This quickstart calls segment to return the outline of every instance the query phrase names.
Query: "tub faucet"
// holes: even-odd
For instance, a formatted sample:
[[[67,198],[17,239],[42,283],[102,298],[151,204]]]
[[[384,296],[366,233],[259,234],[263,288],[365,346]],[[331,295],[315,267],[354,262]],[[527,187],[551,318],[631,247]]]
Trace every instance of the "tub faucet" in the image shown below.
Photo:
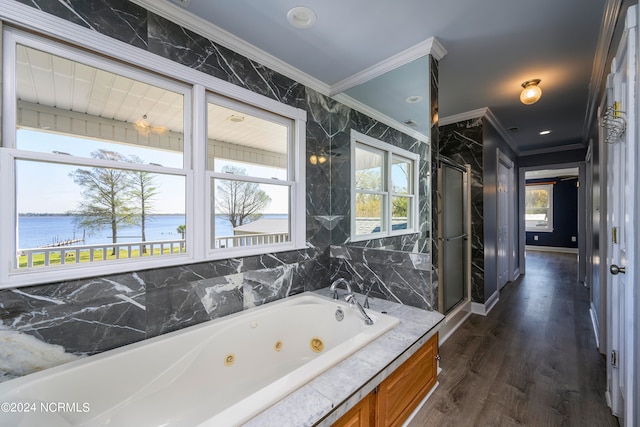
[[[373,324],[373,320],[369,317],[362,306],[357,300],[353,293],[349,293],[345,298],[346,302],[347,302],[353,306],[354,304],[356,307],[360,312],[364,318],[366,326],[367,325],[371,325]]]
[[[337,289],[338,285],[343,284],[344,284],[348,293],[348,294],[352,294],[352,290],[350,285],[348,281],[343,278],[339,278],[332,282],[330,289],[333,293],[333,298],[335,299],[339,299],[339,297]]]

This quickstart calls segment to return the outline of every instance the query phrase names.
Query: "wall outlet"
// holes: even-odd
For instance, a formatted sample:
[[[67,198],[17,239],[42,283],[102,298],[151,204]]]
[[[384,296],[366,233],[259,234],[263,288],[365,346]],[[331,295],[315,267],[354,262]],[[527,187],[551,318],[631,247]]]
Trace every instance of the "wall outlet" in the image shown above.
[[[538,241],[539,236],[538,235],[534,235],[534,241]]]
[[[572,242],[576,242],[577,241],[577,237],[576,236],[572,236],[571,239]]]

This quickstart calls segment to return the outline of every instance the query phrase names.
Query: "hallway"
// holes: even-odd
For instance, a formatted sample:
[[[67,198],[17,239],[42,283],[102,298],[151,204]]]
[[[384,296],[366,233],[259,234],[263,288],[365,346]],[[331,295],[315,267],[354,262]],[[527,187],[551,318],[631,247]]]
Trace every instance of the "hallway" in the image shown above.
[[[577,281],[577,268],[576,255],[556,253],[527,251],[526,256],[526,274],[502,289],[499,302],[487,317],[472,315],[445,343],[440,350],[442,371],[439,377],[440,386],[408,426],[413,427],[440,426],[510,426],[514,425],[537,426],[618,426],[617,420],[611,413],[604,396],[606,377],[605,358],[597,351],[589,313],[589,290]]]

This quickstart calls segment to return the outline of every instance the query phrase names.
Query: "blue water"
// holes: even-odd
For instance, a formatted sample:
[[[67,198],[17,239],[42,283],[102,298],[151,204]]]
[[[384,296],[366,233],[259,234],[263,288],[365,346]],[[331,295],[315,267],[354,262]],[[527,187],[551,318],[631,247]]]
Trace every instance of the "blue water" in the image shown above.
[[[84,234],[84,242],[78,243],[86,245],[108,243],[112,241],[110,227],[97,230],[84,230],[76,226],[73,216],[46,216],[20,216],[18,222],[19,240],[18,249],[33,248],[71,239],[82,239]],[[146,226],[146,241],[180,239],[181,235],[177,231],[177,227],[185,223],[185,215],[154,215],[149,217]],[[141,230],[139,226],[118,228],[118,242],[123,243],[141,240]]]
[[[82,239],[84,234],[84,242],[77,243],[83,245],[111,243],[111,231],[108,227],[98,230],[83,230],[75,225],[73,216],[55,215],[43,215],[39,216],[19,216],[18,224],[19,238],[18,249],[34,248],[72,239]],[[181,239],[181,235],[177,231],[178,226],[185,224],[185,215],[151,215],[148,219],[146,225],[146,241]],[[141,231],[139,226],[118,228],[118,242],[121,243],[141,241]],[[216,236],[228,236],[233,234],[230,222],[222,216],[216,215],[215,220]],[[286,217],[286,215],[268,214],[262,218],[269,218]]]

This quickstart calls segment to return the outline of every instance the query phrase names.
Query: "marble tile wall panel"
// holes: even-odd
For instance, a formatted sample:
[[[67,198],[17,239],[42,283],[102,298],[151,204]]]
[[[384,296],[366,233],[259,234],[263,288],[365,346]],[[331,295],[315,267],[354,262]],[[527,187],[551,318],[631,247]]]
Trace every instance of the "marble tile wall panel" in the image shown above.
[[[483,129],[482,118],[469,120],[440,127],[439,153],[461,164],[471,164],[471,170],[471,253],[471,297],[474,302],[484,302],[484,220],[483,216],[484,182],[483,175],[484,171],[483,160]]]
[[[435,301],[431,276],[431,261],[429,255],[346,246],[331,246],[332,280],[342,277],[350,281],[355,291],[374,297],[430,310],[437,308],[437,294]]]

